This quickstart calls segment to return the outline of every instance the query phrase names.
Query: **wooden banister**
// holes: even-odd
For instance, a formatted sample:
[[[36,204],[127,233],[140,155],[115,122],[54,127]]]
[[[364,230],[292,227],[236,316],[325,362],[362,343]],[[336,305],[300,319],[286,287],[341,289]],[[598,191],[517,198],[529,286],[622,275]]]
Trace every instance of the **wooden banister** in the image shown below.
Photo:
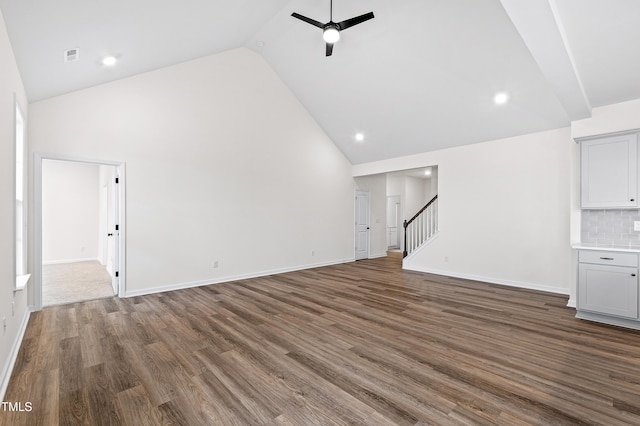
[[[438,195],[435,195],[423,208],[410,219],[409,220],[404,222],[406,224],[405,228],[411,223],[419,216],[438,198]]]

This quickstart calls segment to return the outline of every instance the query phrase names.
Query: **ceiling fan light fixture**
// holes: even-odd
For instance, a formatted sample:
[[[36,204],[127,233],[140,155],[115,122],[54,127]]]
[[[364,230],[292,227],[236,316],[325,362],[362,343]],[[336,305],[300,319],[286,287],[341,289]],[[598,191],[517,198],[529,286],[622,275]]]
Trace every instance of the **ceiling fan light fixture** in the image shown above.
[[[332,44],[336,42],[340,39],[340,35],[339,31],[336,27],[332,26],[329,26],[324,29],[323,34],[323,38],[326,43],[328,43]]]
[[[330,3],[330,18],[329,22],[323,24],[323,23],[295,12],[293,12],[291,16],[323,30],[323,39],[326,43],[325,50],[327,57],[332,55],[333,50],[333,46],[340,38],[340,31],[347,29],[374,18],[373,12],[366,13],[362,15],[358,16],[338,22],[333,21],[333,11],[332,0]]]

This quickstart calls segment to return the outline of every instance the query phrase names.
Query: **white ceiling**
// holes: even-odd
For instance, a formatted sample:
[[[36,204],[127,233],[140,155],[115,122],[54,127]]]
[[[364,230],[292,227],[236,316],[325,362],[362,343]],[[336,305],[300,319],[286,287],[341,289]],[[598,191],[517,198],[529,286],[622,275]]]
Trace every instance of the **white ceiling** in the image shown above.
[[[376,18],[344,31],[331,57],[325,58],[321,30],[289,16],[293,11],[325,23],[329,17],[329,0],[111,0],[102,2],[82,0],[0,0],[2,11],[27,93],[31,102],[211,54],[244,46],[261,54],[351,162],[355,164],[567,126],[571,120],[588,117],[593,107],[640,98],[640,0],[335,0],[334,22],[372,11]],[[63,63],[63,50],[79,47],[80,61]],[[491,101],[497,91],[508,91],[510,103],[498,106]],[[108,69],[99,63],[105,54],[119,57],[118,65]],[[365,142],[355,142],[355,132],[364,132]]]

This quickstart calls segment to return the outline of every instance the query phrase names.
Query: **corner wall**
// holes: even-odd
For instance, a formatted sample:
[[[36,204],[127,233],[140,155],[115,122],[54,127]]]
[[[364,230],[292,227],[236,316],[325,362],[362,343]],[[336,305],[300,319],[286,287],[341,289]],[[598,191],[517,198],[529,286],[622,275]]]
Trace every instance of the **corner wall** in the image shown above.
[[[298,101],[261,57],[247,49],[241,48],[31,104],[31,151],[69,157],[126,162],[126,294],[130,296],[314,266],[348,261],[354,258],[354,185],[350,164]]]
[[[20,105],[23,112],[29,121],[27,100],[1,13],[0,11],[0,176],[0,236],[0,306],[0,401],[4,401],[4,395],[9,378],[14,357],[17,353],[28,315],[27,296],[31,283],[24,290],[13,292],[16,274],[15,263],[15,239],[14,228],[15,194],[15,99]],[[5,317],[7,325],[5,330],[1,321]]]
[[[404,262],[404,267],[408,269],[568,294],[575,294],[575,266],[572,260],[571,229],[574,180],[573,160],[576,145],[572,140],[569,128],[560,129],[354,166],[354,177],[438,164],[439,220],[439,236]]]

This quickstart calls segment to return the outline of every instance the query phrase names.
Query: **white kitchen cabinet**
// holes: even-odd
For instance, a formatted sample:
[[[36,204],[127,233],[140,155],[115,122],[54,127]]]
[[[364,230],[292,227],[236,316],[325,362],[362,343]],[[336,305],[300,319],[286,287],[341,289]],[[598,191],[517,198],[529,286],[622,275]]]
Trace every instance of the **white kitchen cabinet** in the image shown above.
[[[638,318],[638,291],[637,268],[584,264],[579,264],[579,274],[578,305],[580,310],[584,310],[634,319]]]
[[[629,133],[604,137],[580,140],[581,152],[581,208],[586,209],[629,208],[638,208],[639,204],[638,199],[638,133]]]
[[[593,319],[618,325],[640,327],[638,320],[638,306],[639,302],[638,293],[638,253],[633,253],[587,250],[578,250],[578,281],[577,306],[578,318]],[[635,321],[627,324],[621,323],[616,318]],[[596,314],[596,317],[589,317]],[[611,321],[606,320],[611,317]]]

